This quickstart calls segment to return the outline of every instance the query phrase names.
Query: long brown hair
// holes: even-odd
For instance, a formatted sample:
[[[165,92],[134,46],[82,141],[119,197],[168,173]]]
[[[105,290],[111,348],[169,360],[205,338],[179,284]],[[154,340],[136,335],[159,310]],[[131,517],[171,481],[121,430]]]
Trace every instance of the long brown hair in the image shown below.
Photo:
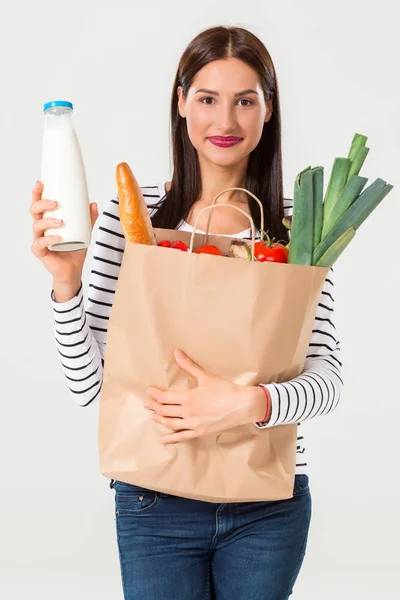
[[[273,63],[269,53],[261,41],[254,34],[243,28],[218,26],[203,31],[190,42],[180,59],[173,86],[171,100],[171,136],[173,155],[173,173],[170,189],[155,206],[160,208],[152,215],[153,226],[175,229],[182,219],[186,218],[192,206],[201,194],[201,174],[196,151],[188,136],[186,120],[179,115],[177,88],[182,85],[182,94],[186,96],[196,74],[202,67],[215,60],[230,58],[236,58],[246,63],[258,73],[266,101],[273,93],[273,112],[269,121],[265,123],[260,141],[249,157],[245,187],[260,199],[264,207],[265,227],[271,237],[282,240],[289,241],[288,233],[282,222],[284,210],[281,145],[281,122],[278,84]],[[260,213],[258,204],[247,194],[251,214],[258,229],[260,229]]]

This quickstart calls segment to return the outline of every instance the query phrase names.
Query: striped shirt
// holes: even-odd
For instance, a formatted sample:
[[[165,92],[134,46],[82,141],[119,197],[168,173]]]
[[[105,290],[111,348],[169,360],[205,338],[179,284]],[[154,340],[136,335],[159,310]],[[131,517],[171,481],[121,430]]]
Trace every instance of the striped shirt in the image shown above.
[[[86,407],[98,401],[102,382],[108,322],[115,292],[125,244],[118,208],[117,195],[108,204],[99,217],[99,225],[96,237],[89,280],[88,297],[85,308],[82,283],[75,297],[65,302],[56,302],[53,289],[50,296],[54,321],[54,337],[61,368],[66,380],[71,397],[78,406]],[[272,401],[272,414],[268,423],[255,423],[254,427],[265,428],[287,424],[298,424],[296,474],[307,474],[306,450],[300,424],[317,416],[327,415],[335,409],[340,399],[343,385],[341,377],[340,344],[337,334],[334,316],[334,270],[330,268],[320,296],[304,369],[299,376],[287,382],[265,384]],[[151,206],[165,196],[164,183],[141,187],[146,203]],[[289,217],[292,213],[292,201],[285,199],[284,214]],[[193,229],[186,222],[182,221],[176,229]],[[249,238],[249,229],[235,236]],[[150,216],[156,209],[149,207]]]

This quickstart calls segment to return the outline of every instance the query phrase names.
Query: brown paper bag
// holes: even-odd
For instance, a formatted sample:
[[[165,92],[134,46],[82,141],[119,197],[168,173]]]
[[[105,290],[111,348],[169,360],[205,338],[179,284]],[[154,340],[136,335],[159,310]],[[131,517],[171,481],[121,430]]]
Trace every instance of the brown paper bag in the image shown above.
[[[149,412],[142,404],[149,386],[175,390],[186,390],[195,387],[194,379],[178,367],[173,355],[174,349],[181,348],[197,363],[208,370],[238,384],[250,385],[291,380],[303,371],[319,297],[329,268],[249,261],[228,257],[200,254],[126,242],[124,254],[109,322],[102,387],[100,397],[98,440],[100,471],[104,476],[174,495],[213,502],[232,502],[288,499],[293,496],[296,459],[297,424],[279,426],[262,430],[250,424],[175,444],[162,445],[158,440],[170,430],[148,419]],[[196,232],[197,221],[193,233],[177,230],[155,229],[157,241],[181,239],[195,248],[205,243],[204,235]],[[208,241],[227,253],[231,238],[209,234]],[[237,208],[228,204],[214,205],[217,197],[229,190],[225,190],[214,199],[213,205],[198,213],[217,208]]]

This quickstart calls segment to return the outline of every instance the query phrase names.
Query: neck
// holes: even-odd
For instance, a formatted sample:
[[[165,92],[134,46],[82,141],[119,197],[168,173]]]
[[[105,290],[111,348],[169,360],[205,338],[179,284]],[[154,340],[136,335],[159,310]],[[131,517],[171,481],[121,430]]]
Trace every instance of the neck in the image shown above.
[[[204,161],[199,157],[202,186],[201,194],[198,200],[202,203],[210,205],[217,194],[227,189],[236,187],[245,188],[247,165],[248,160],[246,159],[245,163],[240,163],[229,167],[225,167]],[[217,199],[217,203],[230,203],[246,205],[249,197],[247,193],[237,190],[226,192]]]

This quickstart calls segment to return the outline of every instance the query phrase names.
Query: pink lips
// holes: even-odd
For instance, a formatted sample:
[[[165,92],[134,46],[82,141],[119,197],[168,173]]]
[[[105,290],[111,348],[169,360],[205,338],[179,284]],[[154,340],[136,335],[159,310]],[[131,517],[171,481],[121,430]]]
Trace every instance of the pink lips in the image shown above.
[[[208,140],[212,143],[217,146],[224,147],[229,147],[234,145],[242,141],[242,138],[234,136],[213,136],[208,138]]]

